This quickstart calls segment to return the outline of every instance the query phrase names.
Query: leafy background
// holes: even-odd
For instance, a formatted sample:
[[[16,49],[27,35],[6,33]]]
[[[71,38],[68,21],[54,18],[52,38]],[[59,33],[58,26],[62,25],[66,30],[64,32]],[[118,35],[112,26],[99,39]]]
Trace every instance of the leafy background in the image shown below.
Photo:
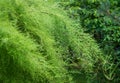
[[[120,33],[120,6],[119,8],[120,1],[118,0],[76,0],[0,0],[0,82],[3,83],[118,83],[120,80],[120,74],[119,76],[120,71],[119,66],[120,68],[120,37],[119,39]]]
[[[84,30],[85,33],[87,33],[91,34],[94,39],[96,40],[100,47],[106,55],[106,57],[110,57],[108,59],[110,63],[109,64],[107,67],[107,70],[106,67],[104,71],[108,71],[109,73],[107,77],[108,80],[115,80],[119,80],[119,76],[118,74],[120,70],[119,71],[120,57],[120,4],[119,6],[120,2],[119,0],[85,0],[60,0],[60,6],[61,6],[67,11],[70,18],[74,19],[81,25]],[[110,72],[116,72],[115,76],[113,76],[114,78],[111,77],[112,73]],[[117,82],[119,81],[115,81]],[[108,68],[109,67],[111,68]],[[105,76],[106,78],[106,75]]]

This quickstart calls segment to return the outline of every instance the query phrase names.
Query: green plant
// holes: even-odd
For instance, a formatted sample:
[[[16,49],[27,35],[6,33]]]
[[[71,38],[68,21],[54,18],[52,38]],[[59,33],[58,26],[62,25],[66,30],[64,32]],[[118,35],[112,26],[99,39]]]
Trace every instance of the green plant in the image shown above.
[[[109,71],[114,70],[115,65],[117,66],[116,67],[115,72],[117,72],[115,76],[113,80],[116,80],[116,78],[118,83],[119,75],[117,75],[117,74],[119,71],[119,64],[118,64],[120,61],[120,43],[120,38],[119,40],[120,34],[120,15],[120,8],[119,4],[120,4],[119,0],[86,0],[59,0],[59,2],[60,6],[64,8],[68,13],[69,17],[77,21],[83,28],[85,33],[90,33],[100,46],[103,50],[106,55],[105,57],[112,54],[110,62],[111,61],[110,65],[109,65],[111,67],[108,71],[108,73],[106,70],[106,73],[112,74]],[[107,67],[108,67],[107,65],[110,63],[106,63],[108,64],[103,65]],[[111,66],[113,63],[114,65],[113,67]],[[109,60],[107,61],[109,62]],[[104,69],[103,70],[104,72]]]
[[[0,53],[1,51],[0,58],[0,82],[9,83],[71,83],[80,82],[83,80],[81,79],[79,80],[75,79],[76,75],[76,71],[79,76],[84,74],[84,81],[88,80],[88,75],[93,75],[97,73],[95,70],[98,70],[100,66],[104,61],[105,60],[103,54],[99,48],[99,47],[95,41],[89,34],[84,33],[80,25],[73,20],[68,17],[65,11],[59,8],[57,3],[56,2],[55,4],[53,0],[49,1],[41,0],[1,0],[0,3]]]

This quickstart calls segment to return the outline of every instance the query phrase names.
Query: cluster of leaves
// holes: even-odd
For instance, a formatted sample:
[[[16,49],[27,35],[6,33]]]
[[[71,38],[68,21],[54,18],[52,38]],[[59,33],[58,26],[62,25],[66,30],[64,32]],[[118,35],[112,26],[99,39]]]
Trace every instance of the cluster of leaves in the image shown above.
[[[43,19],[42,20],[42,15],[45,16],[46,15],[40,14],[40,11],[36,8],[38,8],[42,9],[41,5],[42,4],[45,4],[41,1],[33,0],[25,0],[27,1],[21,0],[1,0],[0,3],[0,12],[1,10],[0,17],[0,64],[0,82],[3,83],[51,83],[55,82],[58,83],[62,82],[67,81],[67,75],[66,71],[63,67],[64,63],[62,59],[60,59],[58,55],[55,51],[56,50],[54,46],[54,41],[49,35],[47,31],[48,30],[46,26],[45,28],[44,16]],[[37,4],[37,2],[41,3],[41,4]]]
[[[97,72],[101,67],[102,64],[107,62],[106,61],[102,53],[97,44],[92,37],[88,34],[84,33],[80,25],[67,17],[66,12],[61,9],[58,8],[58,5],[53,3],[55,1],[51,0],[50,1],[42,0],[0,0],[0,82],[3,83],[74,83],[85,82],[88,78],[86,74],[92,75],[91,78],[93,75],[96,77]],[[78,80],[76,80],[76,77],[78,77]],[[76,72],[80,72],[76,74],[75,75]]]
[[[68,0],[60,0],[60,6],[64,7],[65,10],[67,10],[69,16],[73,19],[74,19],[79,22],[82,27],[83,27],[85,32],[88,33],[90,33],[96,40],[99,44],[100,46],[109,58],[110,63],[112,66],[108,65],[110,66],[110,69],[108,68],[107,71],[112,70],[111,72],[115,71],[114,74],[116,71],[116,77],[115,75],[114,80],[118,79],[120,80],[119,75],[117,74],[120,70],[119,71],[120,55],[120,4],[119,6],[120,2],[119,0]],[[112,78],[110,79],[108,77],[108,80],[113,80]],[[109,72],[111,75],[113,75],[110,72]],[[110,59],[111,56],[112,59]],[[107,65],[105,66],[108,67]],[[115,68],[117,69],[114,69]],[[106,72],[106,69],[105,70]]]

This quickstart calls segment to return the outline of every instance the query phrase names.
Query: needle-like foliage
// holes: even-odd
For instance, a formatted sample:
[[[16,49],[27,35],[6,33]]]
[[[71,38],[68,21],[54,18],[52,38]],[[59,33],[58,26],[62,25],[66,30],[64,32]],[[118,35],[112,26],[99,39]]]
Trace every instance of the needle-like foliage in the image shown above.
[[[70,19],[68,17],[65,12],[57,7],[57,4],[53,3],[53,1],[37,0],[0,0],[0,82],[3,83],[68,83],[72,82],[72,78],[70,74],[69,70],[74,71],[83,71],[88,73],[95,72],[94,68],[98,66],[99,65],[94,65],[97,63],[101,63],[102,58],[102,54],[94,40],[93,40],[89,34],[87,34],[83,33],[82,28],[76,23]]]

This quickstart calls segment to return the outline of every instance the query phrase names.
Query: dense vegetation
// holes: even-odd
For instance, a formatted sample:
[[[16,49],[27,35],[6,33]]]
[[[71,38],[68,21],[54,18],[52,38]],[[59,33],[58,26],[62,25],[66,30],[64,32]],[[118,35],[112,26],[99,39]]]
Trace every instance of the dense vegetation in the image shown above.
[[[84,30],[85,33],[88,33],[92,35],[95,40],[96,40],[100,47],[107,56],[105,56],[109,58],[108,61],[110,62],[109,67],[105,68],[105,69],[107,72],[108,76],[105,75],[105,76],[107,79],[108,80],[112,80],[114,82],[118,82],[120,80],[119,78],[120,68],[119,70],[120,64],[120,4],[120,0],[59,0],[60,5],[68,12],[69,17],[75,20],[80,23],[80,24]]]
[[[119,51],[117,54],[113,54],[117,52],[115,52],[108,48],[106,49],[107,45],[111,47],[113,43],[107,44],[110,40],[104,38],[108,35],[112,40],[110,32],[106,36],[106,32],[102,35],[102,39],[96,37],[98,35],[100,38],[100,33],[95,31],[103,32],[97,28],[96,25],[100,26],[99,19],[99,15],[97,21],[98,22],[94,21],[95,17],[90,16],[96,12],[94,12],[90,15],[86,9],[84,14],[79,14],[84,12],[80,9],[82,5],[77,4],[79,3],[90,6],[88,2],[83,0],[78,0],[78,2],[73,0],[68,1],[52,0],[0,0],[0,83],[94,83],[115,82],[115,83],[120,81],[119,74],[120,70],[118,69],[119,61],[118,57]],[[114,21],[108,26],[113,26],[113,25],[117,27],[115,30],[119,29],[119,22]],[[117,56],[117,63],[113,62],[113,55]],[[119,31],[114,35],[118,34],[115,41],[119,40]],[[95,8],[99,5],[93,4],[90,9]],[[70,9],[75,12],[74,13],[67,10],[62,9]],[[97,3],[97,0],[92,0],[92,3]],[[77,9],[71,9],[74,5]],[[109,25],[103,25],[100,27],[106,27]],[[119,41],[116,43],[118,48],[119,45]],[[95,35],[95,40],[91,34]],[[96,34],[92,33],[93,29]],[[109,30],[114,31],[114,28]],[[117,10],[112,10],[117,12],[119,9]],[[91,33],[84,33],[89,31]],[[75,13],[78,16],[74,16]],[[112,52],[109,55],[109,51]],[[109,19],[114,19],[113,17]],[[97,41],[100,39],[102,41]],[[95,26],[95,29],[92,27]],[[93,22],[92,21],[93,18]]]

